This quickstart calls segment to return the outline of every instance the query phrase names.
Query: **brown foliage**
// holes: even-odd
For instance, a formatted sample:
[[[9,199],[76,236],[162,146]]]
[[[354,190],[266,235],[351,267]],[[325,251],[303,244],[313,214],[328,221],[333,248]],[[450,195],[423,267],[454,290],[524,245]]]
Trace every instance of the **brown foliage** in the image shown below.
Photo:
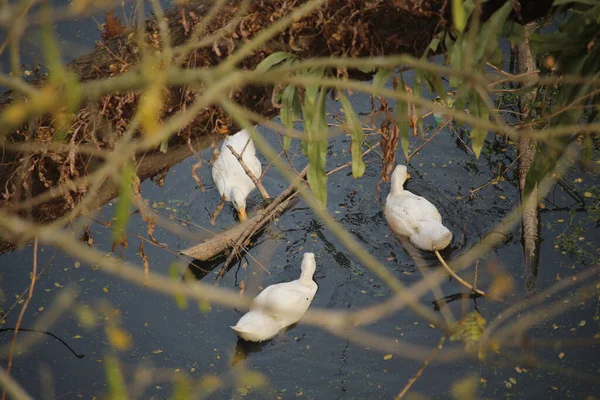
[[[106,42],[111,39],[123,33],[125,29],[125,27],[121,22],[119,18],[115,15],[113,11],[106,11],[105,14],[105,19],[104,30],[101,36],[104,42]]]
[[[254,69],[259,62],[274,51],[292,51],[302,58],[326,55],[343,56],[362,56],[407,53],[420,55],[438,26],[439,17],[426,17],[420,12],[415,14],[396,8],[387,0],[330,0],[324,6],[297,20],[262,48],[240,62],[239,67],[248,70]],[[93,172],[102,160],[74,152],[42,149],[31,152],[25,157],[17,151],[4,151],[4,170],[0,170],[0,206],[9,203],[17,204],[25,198],[47,192],[52,188]],[[195,49],[177,59],[179,66],[185,68],[203,68],[217,65],[271,24],[293,11],[303,1],[275,0],[271,2],[250,2],[249,9],[243,10],[240,2],[227,2],[198,38],[216,35],[212,45]],[[82,109],[75,111],[67,131],[68,145],[90,145],[100,151],[112,149],[129,126],[130,119],[135,114],[140,97],[138,91],[120,91],[86,102]],[[104,41],[91,52],[69,63],[66,68],[77,74],[81,82],[123,74],[132,69],[139,61],[139,43],[123,35],[125,27],[113,12],[107,12],[102,37]],[[235,128],[229,116],[218,106],[211,105],[198,113],[196,117],[188,126],[182,127],[169,139],[169,148],[188,143],[192,138],[217,133],[235,132]],[[194,27],[206,13],[203,0],[195,0],[164,10],[173,46],[180,46],[194,34]],[[232,101],[268,118],[275,116],[279,110],[271,102],[272,88],[258,85],[251,85],[229,93]],[[5,136],[7,143],[40,142],[51,142],[55,136],[56,130],[52,115],[44,115]],[[180,110],[184,110],[196,100],[196,90],[184,85],[166,88],[163,109],[159,118],[164,121]],[[48,221],[69,211],[85,192],[85,187],[77,187],[54,199],[55,204],[48,210],[45,203],[33,210],[33,219]],[[144,23],[146,43],[150,48],[160,48],[159,29],[154,19]],[[445,0],[432,0],[423,7],[430,11],[442,10]],[[0,110],[13,99],[10,93],[0,97]],[[344,76],[348,71],[337,71]]]

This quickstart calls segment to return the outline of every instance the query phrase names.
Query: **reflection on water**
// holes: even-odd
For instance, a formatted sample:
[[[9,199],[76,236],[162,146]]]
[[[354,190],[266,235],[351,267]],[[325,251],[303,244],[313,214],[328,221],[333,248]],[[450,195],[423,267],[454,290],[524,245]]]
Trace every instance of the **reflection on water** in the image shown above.
[[[238,338],[237,342],[234,356],[232,359],[231,365],[232,367],[236,366],[239,362],[246,360],[250,354],[255,353],[261,352],[269,343],[269,341],[261,342],[251,342]]]
[[[218,266],[225,261],[225,256],[220,256],[216,258],[208,261],[196,260],[191,261],[187,267],[181,279],[186,281],[193,280],[201,280],[210,273]]]
[[[468,299],[472,300],[473,308],[478,311],[477,306],[477,298],[482,297],[482,296],[476,293],[472,292],[463,292],[459,293],[456,293],[448,295],[440,299],[433,300],[431,303],[434,305],[434,310],[438,311],[450,303],[455,302],[453,301]]]

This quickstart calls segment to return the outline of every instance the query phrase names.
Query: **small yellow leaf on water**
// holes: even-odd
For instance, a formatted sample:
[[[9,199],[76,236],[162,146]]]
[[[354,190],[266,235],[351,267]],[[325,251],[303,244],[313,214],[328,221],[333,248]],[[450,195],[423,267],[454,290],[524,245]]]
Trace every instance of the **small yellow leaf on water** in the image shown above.
[[[158,350],[154,350],[153,353],[155,354],[159,354],[163,352],[163,350],[161,349],[156,349]]]
[[[106,294],[107,293],[109,292],[109,289],[106,287],[104,287],[103,290]]]
[[[84,338],[80,335],[76,335],[72,338],[75,339],[81,339]]]
[[[539,206],[540,209],[545,209],[545,207],[546,207],[544,203],[540,203]]]
[[[382,358],[385,360],[389,360],[394,356],[391,354],[387,354],[389,355],[386,355]]]
[[[129,349],[131,345],[132,340],[128,333],[123,330],[119,328],[113,328],[108,331],[108,338],[110,343],[115,349],[123,351]]]
[[[592,196],[592,193],[590,192],[585,192],[584,195],[584,197],[589,198],[593,197]]]
[[[579,322],[579,326],[582,327],[586,325],[586,321],[584,320],[583,320]]]
[[[558,359],[563,359],[565,355],[564,351],[563,353],[562,351],[561,353],[559,353],[558,357],[560,358]]]

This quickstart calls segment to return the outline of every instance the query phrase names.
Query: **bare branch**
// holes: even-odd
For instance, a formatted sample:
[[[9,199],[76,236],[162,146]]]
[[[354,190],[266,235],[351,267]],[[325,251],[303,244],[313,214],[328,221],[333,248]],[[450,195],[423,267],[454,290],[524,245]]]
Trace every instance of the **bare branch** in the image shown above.
[[[256,186],[263,200],[267,200],[271,198],[262,184],[247,166],[242,157],[236,151],[231,145],[227,145],[227,147],[236,158],[248,176]]]

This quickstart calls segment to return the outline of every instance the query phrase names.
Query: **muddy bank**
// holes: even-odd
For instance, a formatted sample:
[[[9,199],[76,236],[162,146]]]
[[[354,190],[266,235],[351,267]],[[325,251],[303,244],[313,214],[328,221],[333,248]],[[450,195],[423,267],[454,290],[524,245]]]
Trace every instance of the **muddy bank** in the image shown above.
[[[57,123],[56,116],[43,115],[8,133],[2,144],[2,168],[0,172],[0,207],[7,207],[39,222],[49,222],[65,214],[85,195],[88,187],[85,177],[97,169],[103,162],[101,155],[104,150],[113,150],[126,131],[136,111],[140,95],[139,91],[120,92],[116,89],[98,99],[83,103],[64,127]],[[305,17],[296,20],[285,30],[240,62],[239,68],[253,69],[266,57],[276,51],[290,51],[302,58],[322,56],[375,56],[407,53],[417,56],[421,55],[435,33],[450,26],[449,2],[441,0],[419,1],[361,1],[331,0]],[[164,11],[172,46],[181,46],[194,37],[211,44],[197,49],[190,47],[174,59],[177,65],[187,69],[211,67],[217,65],[274,22],[288,15],[307,1],[276,1],[267,2],[227,2],[201,32],[195,32],[195,28],[203,24],[212,2],[192,1]],[[93,51],[70,62],[66,67],[82,81],[105,79],[136,70],[141,50],[131,28],[111,38],[106,35]],[[225,134],[237,130],[232,121],[219,107],[211,106],[200,111],[194,120],[170,138],[167,153],[188,147],[190,142],[213,135]],[[247,86],[229,96],[233,101],[269,119],[278,113],[271,99],[272,87]],[[182,85],[164,89],[164,105],[159,117],[164,120],[192,104],[199,94],[198,89]],[[178,156],[163,155],[156,150],[143,156],[136,154],[138,173],[141,179],[149,178],[182,159]],[[162,47],[158,24],[154,18],[145,22],[145,51],[158,51]],[[103,189],[94,206],[111,199],[117,193],[113,188]],[[53,146],[58,127],[66,131],[65,148]],[[11,92],[0,97],[0,111],[18,96]],[[46,200],[26,209],[21,206],[24,201],[43,195]],[[159,168],[153,165],[149,154],[169,162]],[[7,251],[12,246],[3,242],[0,251]],[[76,146],[87,146],[88,152],[72,149]],[[57,188],[67,188],[57,195],[51,193]],[[489,15],[495,6],[484,9],[484,15]],[[341,70],[338,74],[345,75],[349,71]]]

